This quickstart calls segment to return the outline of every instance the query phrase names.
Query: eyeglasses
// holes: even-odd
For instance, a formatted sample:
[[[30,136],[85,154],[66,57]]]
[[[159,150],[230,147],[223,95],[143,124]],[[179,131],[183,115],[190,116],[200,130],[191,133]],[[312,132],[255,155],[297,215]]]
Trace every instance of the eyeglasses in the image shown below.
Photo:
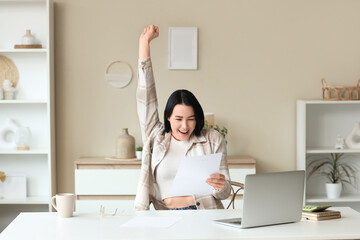
[[[106,215],[107,215],[105,212],[105,207],[101,205],[100,208],[100,216],[101,218],[105,216]],[[117,212],[118,208],[116,208],[114,213],[112,214],[108,214],[111,216],[115,216]]]

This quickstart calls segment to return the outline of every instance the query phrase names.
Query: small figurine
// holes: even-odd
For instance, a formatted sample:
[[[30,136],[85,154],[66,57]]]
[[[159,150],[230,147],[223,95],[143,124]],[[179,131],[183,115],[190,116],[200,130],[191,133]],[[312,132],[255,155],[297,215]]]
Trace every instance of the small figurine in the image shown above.
[[[345,143],[344,138],[341,137],[341,135],[338,135],[336,139],[335,149],[344,149]]]
[[[3,84],[4,92],[4,99],[6,100],[10,100],[14,99],[14,97],[16,89],[12,86],[14,84],[9,80],[4,80]]]

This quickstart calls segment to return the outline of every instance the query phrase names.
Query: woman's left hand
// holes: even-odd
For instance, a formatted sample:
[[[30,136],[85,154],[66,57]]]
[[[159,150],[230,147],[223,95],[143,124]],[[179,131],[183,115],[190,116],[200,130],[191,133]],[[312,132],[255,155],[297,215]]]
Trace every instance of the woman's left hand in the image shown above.
[[[226,182],[225,177],[224,175],[219,173],[214,173],[216,174],[212,174],[209,176],[211,177],[206,180],[206,183],[213,187],[215,190],[220,191],[225,187]]]

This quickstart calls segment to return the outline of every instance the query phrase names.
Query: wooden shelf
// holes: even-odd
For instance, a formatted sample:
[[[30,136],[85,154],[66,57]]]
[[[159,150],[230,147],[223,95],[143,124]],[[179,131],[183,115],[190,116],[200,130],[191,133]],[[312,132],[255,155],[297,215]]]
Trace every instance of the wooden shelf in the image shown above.
[[[117,165],[132,165],[140,167],[141,165],[141,159],[131,158],[133,159],[117,159],[113,158],[113,159],[105,157],[94,157],[88,156],[90,157],[82,157],[78,159],[74,162],[76,166],[81,166],[81,168],[93,167],[97,168],[100,165],[110,165],[108,164]],[[239,156],[235,155],[233,156],[227,156],[228,164],[232,166],[236,166],[236,168],[255,168],[256,164],[256,161],[250,156]]]

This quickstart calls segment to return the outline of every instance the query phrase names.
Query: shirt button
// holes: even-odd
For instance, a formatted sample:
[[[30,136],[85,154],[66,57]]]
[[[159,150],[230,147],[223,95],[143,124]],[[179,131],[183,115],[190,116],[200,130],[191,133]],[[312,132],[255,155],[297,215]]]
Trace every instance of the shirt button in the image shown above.
[[[196,205],[199,206],[200,206],[200,202],[196,202]]]

